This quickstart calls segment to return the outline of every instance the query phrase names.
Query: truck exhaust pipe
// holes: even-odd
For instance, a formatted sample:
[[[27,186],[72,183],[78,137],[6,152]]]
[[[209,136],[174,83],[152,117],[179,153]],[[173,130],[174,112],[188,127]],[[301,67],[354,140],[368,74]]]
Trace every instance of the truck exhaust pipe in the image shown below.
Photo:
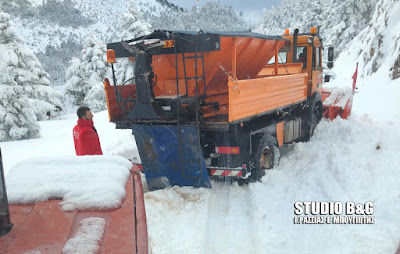
[[[135,54],[135,79],[136,89],[137,103],[133,107],[132,111],[129,113],[128,118],[135,119],[155,119],[158,117],[161,110],[154,102],[151,88],[153,80],[154,75],[151,64],[152,60],[152,55],[143,52],[139,52]]]
[[[2,160],[1,147],[0,150],[0,171],[1,176],[0,183],[0,236],[4,236],[8,234],[11,229],[12,229],[13,225],[11,222],[10,217],[8,202],[8,200],[5,183],[5,178],[3,164]]]
[[[296,63],[298,59],[297,58],[297,43],[299,30],[297,29],[295,29],[293,37],[293,43],[292,58],[292,62],[295,63]]]

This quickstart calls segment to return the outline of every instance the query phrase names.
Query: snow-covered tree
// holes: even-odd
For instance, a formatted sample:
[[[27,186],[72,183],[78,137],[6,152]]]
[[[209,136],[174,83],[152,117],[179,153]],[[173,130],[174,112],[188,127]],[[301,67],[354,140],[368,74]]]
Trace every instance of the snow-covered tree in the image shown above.
[[[232,7],[226,6],[218,2],[207,1],[204,5],[197,7],[193,7],[190,11],[186,11],[173,13],[169,12],[165,13],[159,18],[153,18],[152,24],[155,29],[195,31],[201,30],[208,31],[239,31],[249,30],[249,24],[246,23],[243,18],[234,11]]]
[[[337,57],[345,48],[347,44],[360,32],[367,26],[372,16],[377,0],[365,0],[361,1],[347,0],[282,0],[281,5],[270,10],[264,10],[263,18],[256,32],[273,35],[274,34],[282,34],[286,27],[293,31],[297,28],[302,32],[309,32],[312,26],[318,27],[321,36],[324,40],[324,45],[334,45]]]
[[[70,64],[66,71],[65,80],[67,81],[65,86],[66,102],[69,106],[74,105],[78,105],[82,104],[87,92],[90,88],[84,87],[87,85],[84,81],[85,79],[84,74],[82,69],[81,71],[81,64],[80,59],[74,57],[69,63]]]
[[[63,97],[61,92],[50,86],[50,82],[48,79],[48,75],[43,69],[38,59],[32,51],[22,45],[22,39],[15,35],[9,15],[0,11],[0,51],[2,56],[0,60],[4,63],[2,71],[2,74],[6,73],[13,77],[18,86],[23,87],[14,91],[22,92],[17,96],[26,96],[31,104],[33,105],[34,113],[39,120],[44,120],[56,115],[61,111]]]
[[[6,72],[3,71],[0,77],[0,141],[14,140],[34,138],[38,138],[40,131],[40,127],[37,122],[37,119],[34,113],[33,108],[28,98],[23,93],[23,87],[19,86],[17,82]],[[0,61],[0,70],[6,70],[5,63]],[[0,12],[0,18],[2,15]]]
[[[20,39],[16,36],[10,21],[10,16],[0,10],[0,73],[1,71],[0,80],[0,141],[15,140],[22,139],[35,138],[39,136],[40,129],[31,103],[27,96],[26,97],[25,87],[17,81],[19,79],[12,76],[14,66],[19,64],[19,60],[18,56],[15,52],[19,47]]]
[[[351,61],[357,61],[360,65],[360,70],[359,74],[363,77],[368,76],[380,71],[388,75],[393,79],[400,78],[400,30],[397,28],[400,27],[400,21],[398,18],[398,11],[400,8],[400,2],[397,0],[380,0],[377,4],[373,17],[369,24],[352,42],[347,45],[347,48],[337,61],[341,64]]]
[[[66,72],[66,78],[67,82],[65,88],[67,100],[71,105],[86,105],[94,111],[98,111],[106,109],[106,103],[105,94],[102,83],[105,77],[111,77],[111,69],[106,61],[106,45],[95,36],[88,36],[83,43],[83,48],[80,59],[76,58],[70,61],[70,65]],[[118,40],[125,40],[132,39],[150,33],[150,25],[141,18],[141,13],[137,10],[135,1],[131,1],[129,5],[128,12],[123,14],[117,28],[119,32]],[[125,80],[133,77],[133,63],[127,59],[117,61],[115,68],[118,84],[122,84]]]
[[[149,23],[142,19],[142,14],[138,11],[135,0],[132,0],[129,5],[128,12],[123,14],[117,29],[121,32],[119,40],[127,40],[136,38],[151,33],[151,27]],[[134,66],[132,62],[128,59],[124,58],[119,60],[115,66],[116,67],[115,72],[116,72],[117,84],[120,85],[134,76]]]
[[[71,61],[66,73],[66,78],[67,82],[65,88],[67,101],[75,105],[86,105],[94,111],[98,111],[106,109],[106,104],[105,93],[102,86],[103,79],[107,76],[109,76],[109,69],[106,65],[106,45],[95,36],[88,36],[83,43],[83,48],[80,59],[75,58]]]
[[[375,10],[376,0],[354,1],[330,0],[329,3],[335,10],[335,12],[330,12],[327,16],[327,22],[324,22],[323,32],[326,37],[326,43],[335,46],[337,54],[341,52],[345,49],[347,44],[359,34],[368,24],[372,17],[374,10]]]
[[[247,30],[248,26],[244,21],[231,7],[225,6],[217,2],[208,2],[204,5],[199,7],[193,7],[189,15],[184,16],[184,30],[199,30],[228,31]]]
[[[126,40],[132,39],[150,33],[151,27],[149,23],[142,19],[142,14],[138,11],[135,0],[131,0],[131,1],[128,8],[128,12],[124,13],[122,17],[118,26],[118,31],[122,32],[121,33],[119,39]]]

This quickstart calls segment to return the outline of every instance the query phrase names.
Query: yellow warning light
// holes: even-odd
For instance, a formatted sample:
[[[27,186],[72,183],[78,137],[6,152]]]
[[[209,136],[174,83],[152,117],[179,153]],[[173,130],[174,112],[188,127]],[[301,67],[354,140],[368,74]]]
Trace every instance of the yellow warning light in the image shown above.
[[[106,55],[107,53],[107,63],[116,63],[115,52],[114,50],[110,49],[108,49]]]
[[[285,35],[289,35],[289,29],[285,29]]]
[[[311,35],[313,35],[317,34],[317,28],[315,27],[311,27]]]

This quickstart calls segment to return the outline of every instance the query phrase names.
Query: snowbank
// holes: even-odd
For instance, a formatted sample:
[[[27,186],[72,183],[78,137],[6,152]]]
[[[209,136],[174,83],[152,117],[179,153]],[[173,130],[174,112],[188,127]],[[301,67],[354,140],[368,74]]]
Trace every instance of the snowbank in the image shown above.
[[[400,78],[395,80],[391,80],[388,73],[381,70],[366,79],[359,78],[363,67],[360,63],[359,70],[359,74],[356,86],[357,88],[356,92],[353,98],[353,107],[352,114],[361,115],[367,114],[370,117],[380,121],[389,122],[400,122],[400,113],[398,109],[400,109]],[[337,77],[329,82],[324,84],[324,87],[347,89],[351,89],[352,85],[352,80],[351,78],[356,68],[356,60],[346,54],[342,54],[336,62],[334,70],[337,75]]]
[[[130,174],[130,170],[132,166],[131,162],[123,157],[109,155],[107,156],[82,156],[58,157],[31,159],[23,161],[14,166],[6,177],[8,199],[10,204],[24,204],[35,203],[52,199],[62,198],[64,200],[60,203],[64,211],[72,211],[76,209],[83,210],[105,210],[119,207],[126,195],[125,186]]]
[[[76,114],[72,114],[61,117],[66,119],[46,121],[39,121],[42,137],[38,139],[23,140],[16,142],[0,142],[0,146],[2,151],[5,175],[7,175],[11,168],[21,161],[34,157],[50,157],[71,156],[75,155],[72,131],[77,122],[77,118]],[[119,155],[128,159],[131,159],[136,162],[140,160],[132,130],[120,130],[115,128],[115,124],[109,123],[107,110],[94,114],[94,124],[98,132],[102,149],[105,155]]]
[[[145,198],[150,243],[153,254],[166,253],[330,253],[395,253],[400,237],[400,224],[398,217],[400,211],[398,179],[400,178],[400,158],[397,154],[400,149],[400,126],[375,122],[366,116],[345,120],[337,119],[332,122],[322,121],[318,126],[311,142],[295,144],[293,150],[286,156],[282,157],[280,165],[262,178],[262,182],[241,186],[214,182],[211,190],[188,188],[172,188],[146,193]],[[369,225],[293,225],[295,201],[351,201],[362,203],[369,201],[374,202],[375,224]]]

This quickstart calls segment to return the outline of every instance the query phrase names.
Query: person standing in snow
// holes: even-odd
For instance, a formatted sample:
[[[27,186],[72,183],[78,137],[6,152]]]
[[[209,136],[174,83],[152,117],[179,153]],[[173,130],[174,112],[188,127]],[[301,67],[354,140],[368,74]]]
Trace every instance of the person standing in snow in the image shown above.
[[[93,115],[88,107],[83,106],[78,108],[77,113],[79,118],[76,125],[73,130],[73,135],[76,153],[78,155],[102,155],[102,152],[100,144],[99,137],[93,123]]]

